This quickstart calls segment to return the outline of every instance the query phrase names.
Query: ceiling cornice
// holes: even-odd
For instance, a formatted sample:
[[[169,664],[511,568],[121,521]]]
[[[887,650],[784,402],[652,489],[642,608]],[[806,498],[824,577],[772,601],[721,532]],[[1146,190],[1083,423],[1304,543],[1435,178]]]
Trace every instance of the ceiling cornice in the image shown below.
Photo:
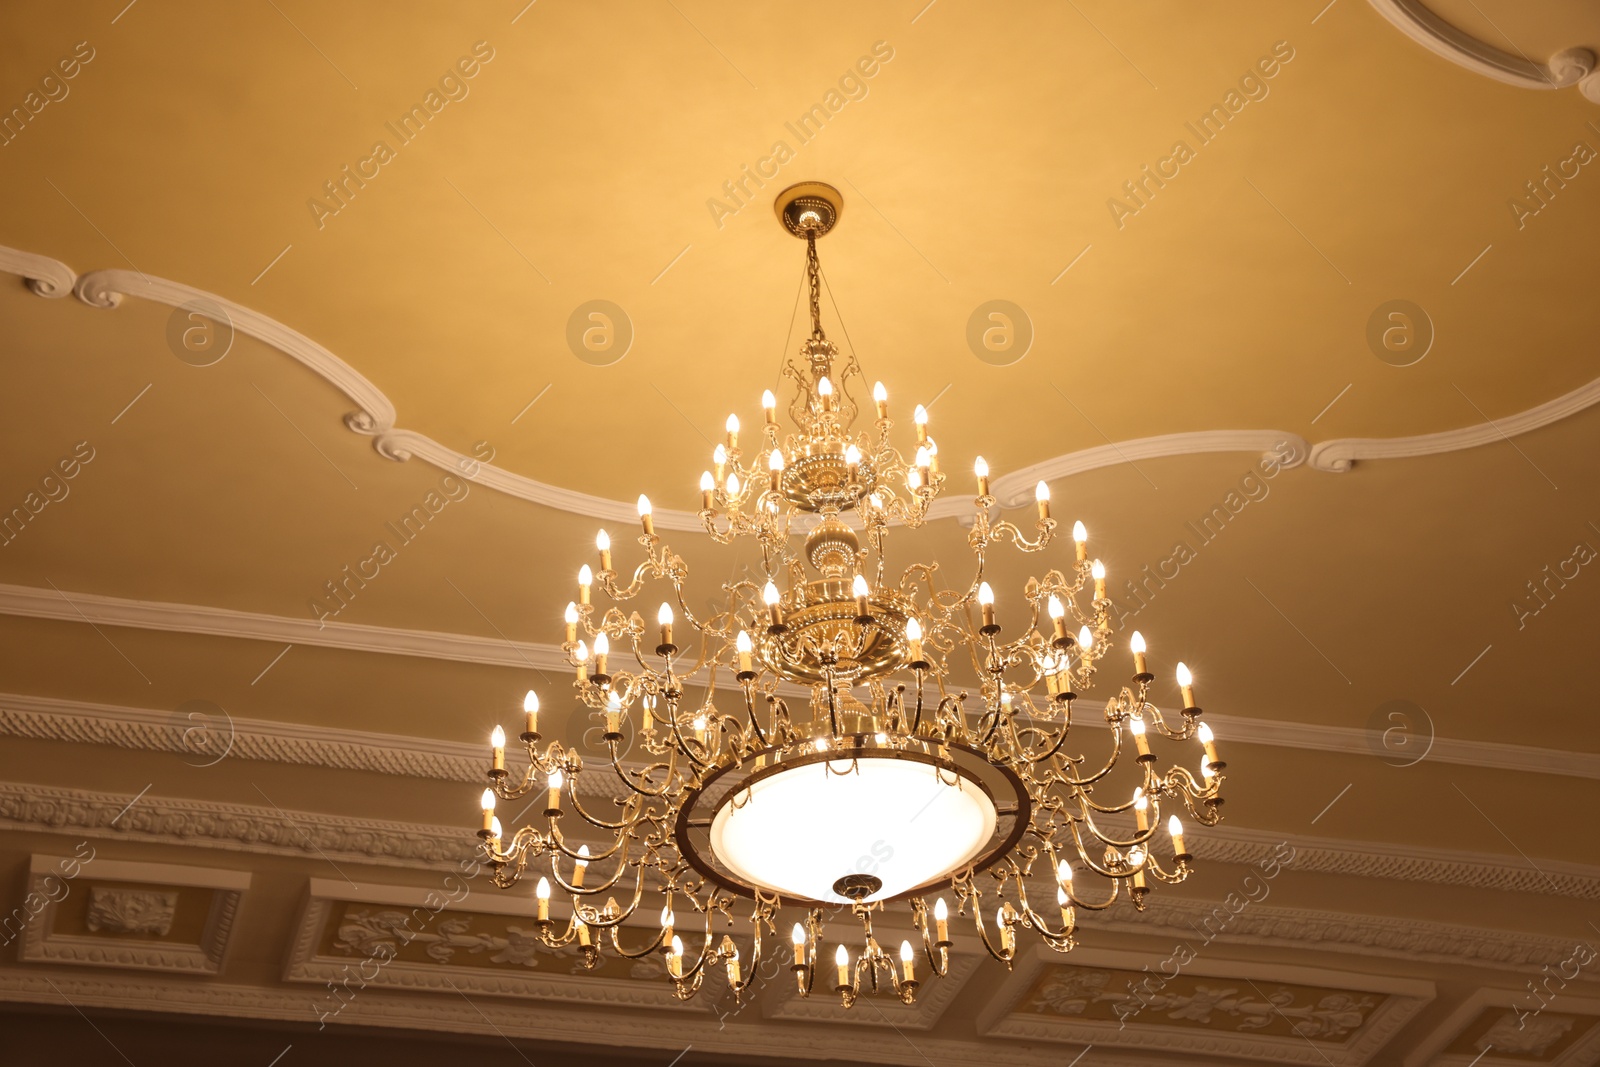
[[[484,463],[418,432],[397,428],[395,405],[370,381],[325,347],[277,320],[228,299],[182,283],[134,271],[103,270],[77,275],[64,262],[0,245],[0,270],[25,278],[32,292],[56,299],[70,291],[88,305],[110,310],[127,294],[175,307],[189,306],[299,361],[358,405],[343,419],[349,429],[372,438],[377,453],[396,462],[419,458],[439,468],[523,500],[602,521],[630,523],[637,519],[636,505],[552,485]],[[1154,436],[1100,446],[1058,456],[995,478],[994,494],[1005,507],[1030,503],[1034,483],[1144,459],[1223,452],[1266,452],[1287,445],[1289,458],[1274,461],[1289,468],[1308,461],[1314,469],[1343,474],[1358,461],[1431,455],[1478,447],[1547,425],[1600,402],[1600,378],[1562,396],[1499,421],[1435,433],[1384,439],[1348,438],[1309,444],[1301,435],[1279,430],[1214,430]],[[659,529],[686,532],[704,531],[699,513],[657,508],[653,520]],[[960,518],[969,514],[971,502],[961,497],[936,501],[928,511],[931,519]]]
[[[295,618],[195,605],[137,600],[0,583],[0,614],[81,623],[446,660],[464,663],[566,672],[570,667],[561,646],[439,631],[424,631]],[[136,741],[136,723],[170,726],[172,712],[0,693],[0,703],[10,714],[0,718],[0,731],[65,740],[87,739],[85,731],[123,739],[112,742],[130,747],[150,747]],[[1600,779],[1600,754],[1459,739],[1435,737],[1425,758],[1455,765],[1487,767],[1502,770]],[[1250,744],[1372,756],[1375,741],[1369,730],[1208,713],[1207,720],[1231,740]],[[262,751],[289,751],[294,743],[316,736],[334,753],[343,742],[337,733],[313,734],[318,728],[263,721],[250,724],[262,739]],[[810,697],[808,689],[786,685],[779,691],[797,698]],[[421,742],[396,737],[394,749]],[[1100,730],[1106,724],[1086,717],[1084,725]],[[341,756],[329,755],[329,766],[345,766]],[[389,773],[381,766],[361,768]],[[440,742],[427,741],[435,753]],[[88,725],[79,720],[103,720]]]

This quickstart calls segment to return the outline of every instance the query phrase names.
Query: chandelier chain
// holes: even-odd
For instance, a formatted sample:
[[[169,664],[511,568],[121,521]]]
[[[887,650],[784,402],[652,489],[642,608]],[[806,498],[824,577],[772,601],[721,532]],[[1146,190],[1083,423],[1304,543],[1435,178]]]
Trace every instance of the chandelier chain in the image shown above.
[[[820,266],[816,250],[816,228],[808,228],[806,232],[807,246],[807,270],[809,290],[809,302],[812,327],[812,340],[821,341],[826,339],[820,319]]]

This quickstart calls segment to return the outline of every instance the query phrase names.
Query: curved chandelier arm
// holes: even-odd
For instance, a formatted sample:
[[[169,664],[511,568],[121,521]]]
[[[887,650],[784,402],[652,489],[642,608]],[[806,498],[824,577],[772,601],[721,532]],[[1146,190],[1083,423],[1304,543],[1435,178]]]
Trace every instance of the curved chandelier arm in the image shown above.
[[[574,788],[570,793],[572,809],[587,823],[597,828],[611,830],[623,830],[631,827],[638,821],[638,813],[642,802],[639,794],[629,796],[623,803],[623,817],[620,821],[612,822],[593,815],[584,808],[578,798],[577,792]],[[575,857],[576,853],[566,848],[564,840],[552,825],[552,834],[561,851],[569,856]],[[590,858],[595,859],[607,858],[618,847],[614,845],[610,851]]]

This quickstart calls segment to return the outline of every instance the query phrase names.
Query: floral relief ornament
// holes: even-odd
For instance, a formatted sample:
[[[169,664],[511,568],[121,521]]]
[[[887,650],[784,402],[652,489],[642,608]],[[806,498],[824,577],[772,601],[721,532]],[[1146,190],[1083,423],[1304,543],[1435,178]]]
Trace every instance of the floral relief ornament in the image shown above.
[[[173,891],[136,890],[96,887],[91,890],[86,924],[90,931],[123,934],[149,934],[164,936],[170,932],[175,912],[178,893]]]
[[[409,913],[396,910],[369,911],[364,909],[345,914],[338,928],[335,947],[339,952],[387,960],[397,955],[400,948],[414,941],[425,944],[427,957],[439,963],[452,963],[457,952],[490,953],[487,958],[492,963],[537,967],[538,931],[513,925],[507,927],[504,934],[471,931],[472,918],[451,919],[440,923],[436,931],[417,931],[408,927]]]

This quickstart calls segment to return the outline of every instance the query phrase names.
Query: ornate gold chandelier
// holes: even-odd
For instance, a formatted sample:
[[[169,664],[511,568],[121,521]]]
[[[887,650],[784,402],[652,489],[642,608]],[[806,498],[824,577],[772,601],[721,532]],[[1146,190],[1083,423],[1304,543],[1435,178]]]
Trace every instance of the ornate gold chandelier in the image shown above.
[[[1218,823],[1223,766],[1180,662],[1181,712],[1165,717],[1148,699],[1152,680],[1141,635],[1130,635],[1133,675],[1105,705],[1104,757],[1073,754],[1066,749],[1075,703],[1112,645],[1103,566],[1089,558],[1084,527],[1074,524],[1074,564],[1031,579],[1004,612],[984,575],[991,547],[1038,552],[1050,547],[1057,525],[1041,481],[1033,539],[1011,521],[995,521],[986,463],[978,458],[970,547],[976,570],[964,588],[940,587],[937,563],[914,562],[892,577],[885,550],[891,526],[921,527],[946,481],[923,407],[915,408],[915,448],[909,461],[891,443],[886,390],[874,384],[869,429],[858,396],[865,384],[853,353],[844,361],[821,327],[816,241],[835,226],[843,200],[831,186],[804,182],[779,196],[778,218],[806,244],[812,333],[784,371],[795,387],[786,434],[770,390],[756,447],[745,452],[735,416],[701,481],[701,520],[715,543],[755,538],[766,579],[727,582],[719,611],[701,619],[687,605],[688,566],[655,533],[649,500],[638,499],[644,559],[624,582],[604,531],[598,536],[599,570],[580,569],[578,599],[566,607],[565,643],[579,704],[602,716],[609,758],[599,811],[580,800],[581,756],[557,741],[542,746],[535,693],[525,699],[527,768],[517,783],[507,771],[504,732],[496,727],[480,835],[498,886],[509,887],[538,860],[537,925],[546,946],[573,947],[594,967],[605,941],[624,958],[661,961],[679,999],[691,998],[719,965],[737,998],[751,987],[785,905],[804,910],[792,930],[790,966],[802,996],[814,990],[828,912],[847,912],[862,928],[857,952],[837,943],[833,987],[848,1008],[866,985],[914,1001],[920,953],[935,976],[947,973],[952,939],[947,892],[989,954],[1009,965],[1018,952],[1019,926],[1062,953],[1075,946],[1076,909],[1105,910],[1125,892],[1141,910],[1152,882],[1181,882],[1192,871],[1179,817],[1161,809],[1179,803],[1201,825]],[[505,837],[494,805],[542,789],[544,818]],[[1200,775],[1178,765],[1158,773],[1152,738],[1200,742]],[[892,957],[875,937],[873,918],[890,906],[907,909],[912,934]],[[671,587],[653,629],[636,613],[596,604],[597,590],[616,605],[637,599],[656,582]],[[1095,799],[1131,745],[1137,786],[1107,804]],[[715,927],[748,900],[748,946]],[[657,908],[641,945],[623,938]],[[953,686],[958,677],[976,678],[977,702]],[[1083,874],[1103,879],[1104,890],[1085,894]],[[552,884],[567,901],[553,919]],[[689,684],[705,693],[692,707],[684,699]]]

